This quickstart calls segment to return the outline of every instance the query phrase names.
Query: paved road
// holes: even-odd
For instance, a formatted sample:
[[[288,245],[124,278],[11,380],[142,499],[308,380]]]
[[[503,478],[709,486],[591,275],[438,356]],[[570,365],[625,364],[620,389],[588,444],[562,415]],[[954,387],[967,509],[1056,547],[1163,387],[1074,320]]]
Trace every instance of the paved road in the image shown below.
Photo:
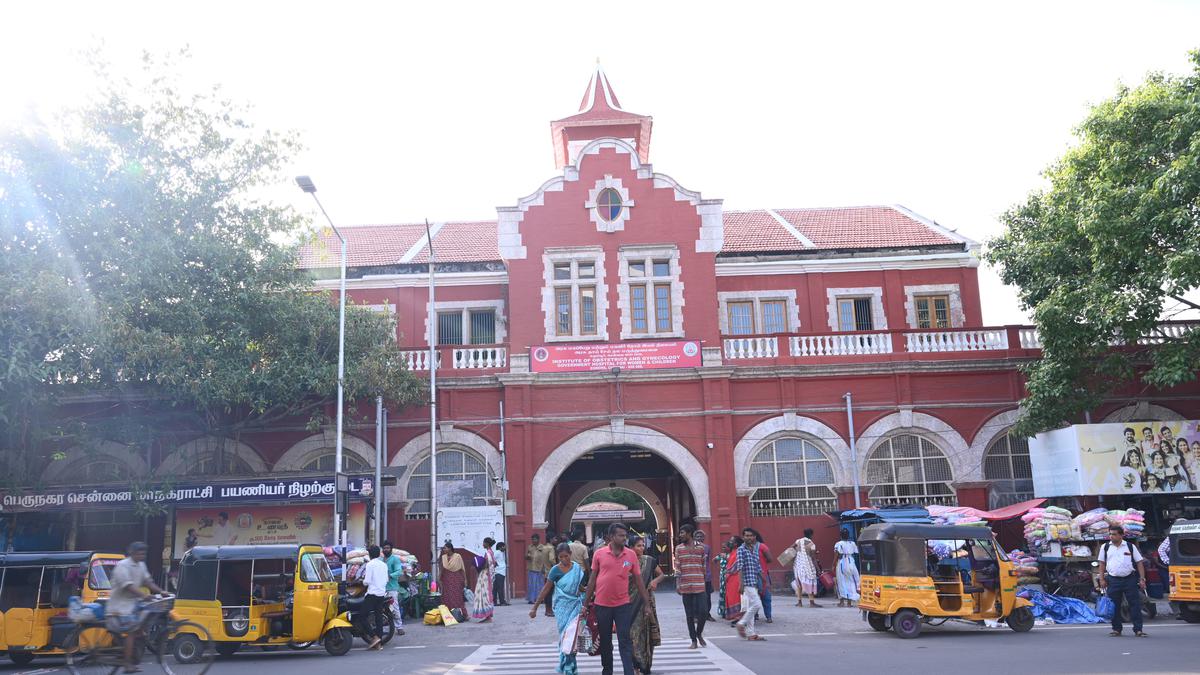
[[[665,644],[656,652],[656,673],[698,673],[721,671],[730,675],[792,673],[803,671],[914,673],[925,674],[957,670],[972,675],[1028,673],[1200,673],[1200,626],[1166,619],[1146,624],[1150,638],[1109,638],[1106,626],[1040,626],[1025,634],[960,624],[929,628],[916,640],[902,640],[889,633],[873,633],[854,610],[828,607],[820,610],[798,609],[777,597],[775,623],[760,626],[767,642],[751,643],[740,640],[726,623],[710,624],[706,632],[712,646],[705,650],[687,650],[679,598],[660,592],[658,601]],[[404,673],[431,675],[493,672],[497,675],[553,674],[554,670],[554,621],[540,616],[531,622],[525,605],[499,608],[495,624],[466,624],[455,628],[412,626],[381,653],[358,649],[336,660],[317,647],[304,652],[283,651],[267,653],[252,648],[216,664],[210,672],[216,675],[260,675],[265,670],[295,675],[390,675]],[[0,675],[57,675],[64,672],[59,663],[47,660],[22,669],[8,664],[0,665]],[[580,660],[582,674],[599,673],[599,659],[584,657]]]

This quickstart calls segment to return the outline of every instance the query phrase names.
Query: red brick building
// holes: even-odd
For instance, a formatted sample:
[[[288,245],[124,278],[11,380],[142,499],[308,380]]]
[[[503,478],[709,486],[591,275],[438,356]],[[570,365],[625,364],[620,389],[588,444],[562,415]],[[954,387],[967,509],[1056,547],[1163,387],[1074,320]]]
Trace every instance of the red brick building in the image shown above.
[[[349,298],[395,316],[397,336],[417,374],[429,373],[428,338],[436,341],[439,358],[439,476],[469,485],[469,500],[511,500],[517,508],[507,523],[512,579],[524,586],[523,549],[531,533],[566,529],[579,502],[599,488],[619,485],[643,495],[663,530],[693,520],[716,541],[752,524],[777,548],[791,542],[809,525],[828,543],[826,511],[853,505],[856,474],[863,503],[953,503],[984,508],[1033,496],[1027,445],[1008,434],[1024,389],[1018,366],[1038,356],[1038,335],[1030,326],[984,326],[977,277],[979,244],[901,206],[724,210],[721,201],[683,186],[649,164],[652,119],[622,109],[602,70],[596,69],[577,113],[550,124],[556,173],[488,221],[432,223],[431,234],[436,256],[436,325],[428,325],[428,247],[425,224],[343,227],[349,243]],[[399,480],[389,491],[389,537],[427,559],[429,538],[429,421],[426,407],[391,412],[385,456]],[[334,437],[291,428],[229,444],[220,474],[329,475]],[[699,345],[699,363],[687,367],[539,373],[530,352],[563,345],[629,345],[648,341]],[[1200,388],[1147,395],[1132,392],[1091,413],[1093,419],[1198,418]],[[323,289],[336,289],[338,260],[334,239],[306,246],[301,259]],[[374,463],[374,426],[351,423],[346,448],[348,470],[364,470]],[[149,462],[162,466],[202,463],[209,440],[199,438],[190,449],[168,449]],[[852,394],[857,462],[853,461],[845,399]],[[114,449],[112,461],[153,468]]]

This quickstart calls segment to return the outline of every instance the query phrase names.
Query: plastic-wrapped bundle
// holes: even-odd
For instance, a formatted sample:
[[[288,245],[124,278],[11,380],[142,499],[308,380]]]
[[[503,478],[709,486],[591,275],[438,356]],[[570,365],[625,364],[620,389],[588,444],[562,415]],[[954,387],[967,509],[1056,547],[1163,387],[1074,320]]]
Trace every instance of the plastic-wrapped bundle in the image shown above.
[[[1080,514],[1073,519],[1073,523],[1081,529],[1085,528],[1095,523],[1105,520],[1108,510],[1103,508],[1096,508]]]

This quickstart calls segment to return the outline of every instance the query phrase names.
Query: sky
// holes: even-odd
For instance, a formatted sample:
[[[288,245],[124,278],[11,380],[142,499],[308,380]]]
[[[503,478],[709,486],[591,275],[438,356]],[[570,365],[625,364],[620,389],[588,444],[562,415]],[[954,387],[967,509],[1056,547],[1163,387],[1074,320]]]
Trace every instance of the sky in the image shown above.
[[[625,109],[655,117],[650,159],[657,170],[731,209],[902,204],[981,243],[1001,232],[1000,215],[1042,184],[1041,171],[1070,146],[1073,126],[1122,82],[1136,85],[1149,71],[1186,72],[1188,50],[1200,48],[1200,2],[859,2],[851,3],[605,2],[412,3],[224,2],[202,3],[20,3],[6,6],[0,65],[0,123],[12,123],[80,100],[90,85],[79,51],[98,46],[116,73],[136,71],[143,50],[158,53],[189,47],[192,58],[181,67],[185,84],[201,89],[219,83],[230,97],[252,104],[251,120],[263,128],[297,131],[305,147],[289,173],[312,175],[326,208],[340,225],[494,218],[496,206],[511,205],[555,174],[548,122],[575,112],[597,58]],[[1027,323],[1014,293],[985,265],[980,271],[985,324]],[[307,212],[312,208],[298,190],[279,193]]]

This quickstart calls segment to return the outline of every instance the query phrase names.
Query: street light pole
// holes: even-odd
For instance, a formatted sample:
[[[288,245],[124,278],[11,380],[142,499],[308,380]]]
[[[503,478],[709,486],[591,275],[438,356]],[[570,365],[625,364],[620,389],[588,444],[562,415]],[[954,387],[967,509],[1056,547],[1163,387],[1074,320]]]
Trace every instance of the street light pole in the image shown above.
[[[438,579],[438,526],[437,485],[438,477],[436,451],[437,441],[437,394],[436,373],[438,366],[438,353],[436,347],[437,326],[436,321],[437,317],[435,305],[435,252],[432,242],[428,220],[426,220],[426,240],[429,252],[428,275],[428,305],[427,312],[429,353],[430,391],[430,443],[431,447],[430,458],[430,493],[431,579],[436,583]]]
[[[340,265],[338,361],[337,374],[337,404],[334,477],[336,486],[343,467],[344,376],[346,281],[347,253],[347,242],[326,211],[316,194],[316,187],[309,176],[296,176],[296,183],[303,191],[311,195],[334,233],[340,241],[341,256]],[[338,546],[345,546],[345,532],[343,526],[343,515],[340,508],[340,495],[335,488],[334,507],[335,541]],[[343,565],[343,580],[347,566]]]
[[[852,393],[846,392],[843,397],[846,402],[846,410],[848,419],[849,435],[849,444],[851,455],[851,463],[854,494],[854,503],[856,509],[861,508],[859,477],[853,412]]]

